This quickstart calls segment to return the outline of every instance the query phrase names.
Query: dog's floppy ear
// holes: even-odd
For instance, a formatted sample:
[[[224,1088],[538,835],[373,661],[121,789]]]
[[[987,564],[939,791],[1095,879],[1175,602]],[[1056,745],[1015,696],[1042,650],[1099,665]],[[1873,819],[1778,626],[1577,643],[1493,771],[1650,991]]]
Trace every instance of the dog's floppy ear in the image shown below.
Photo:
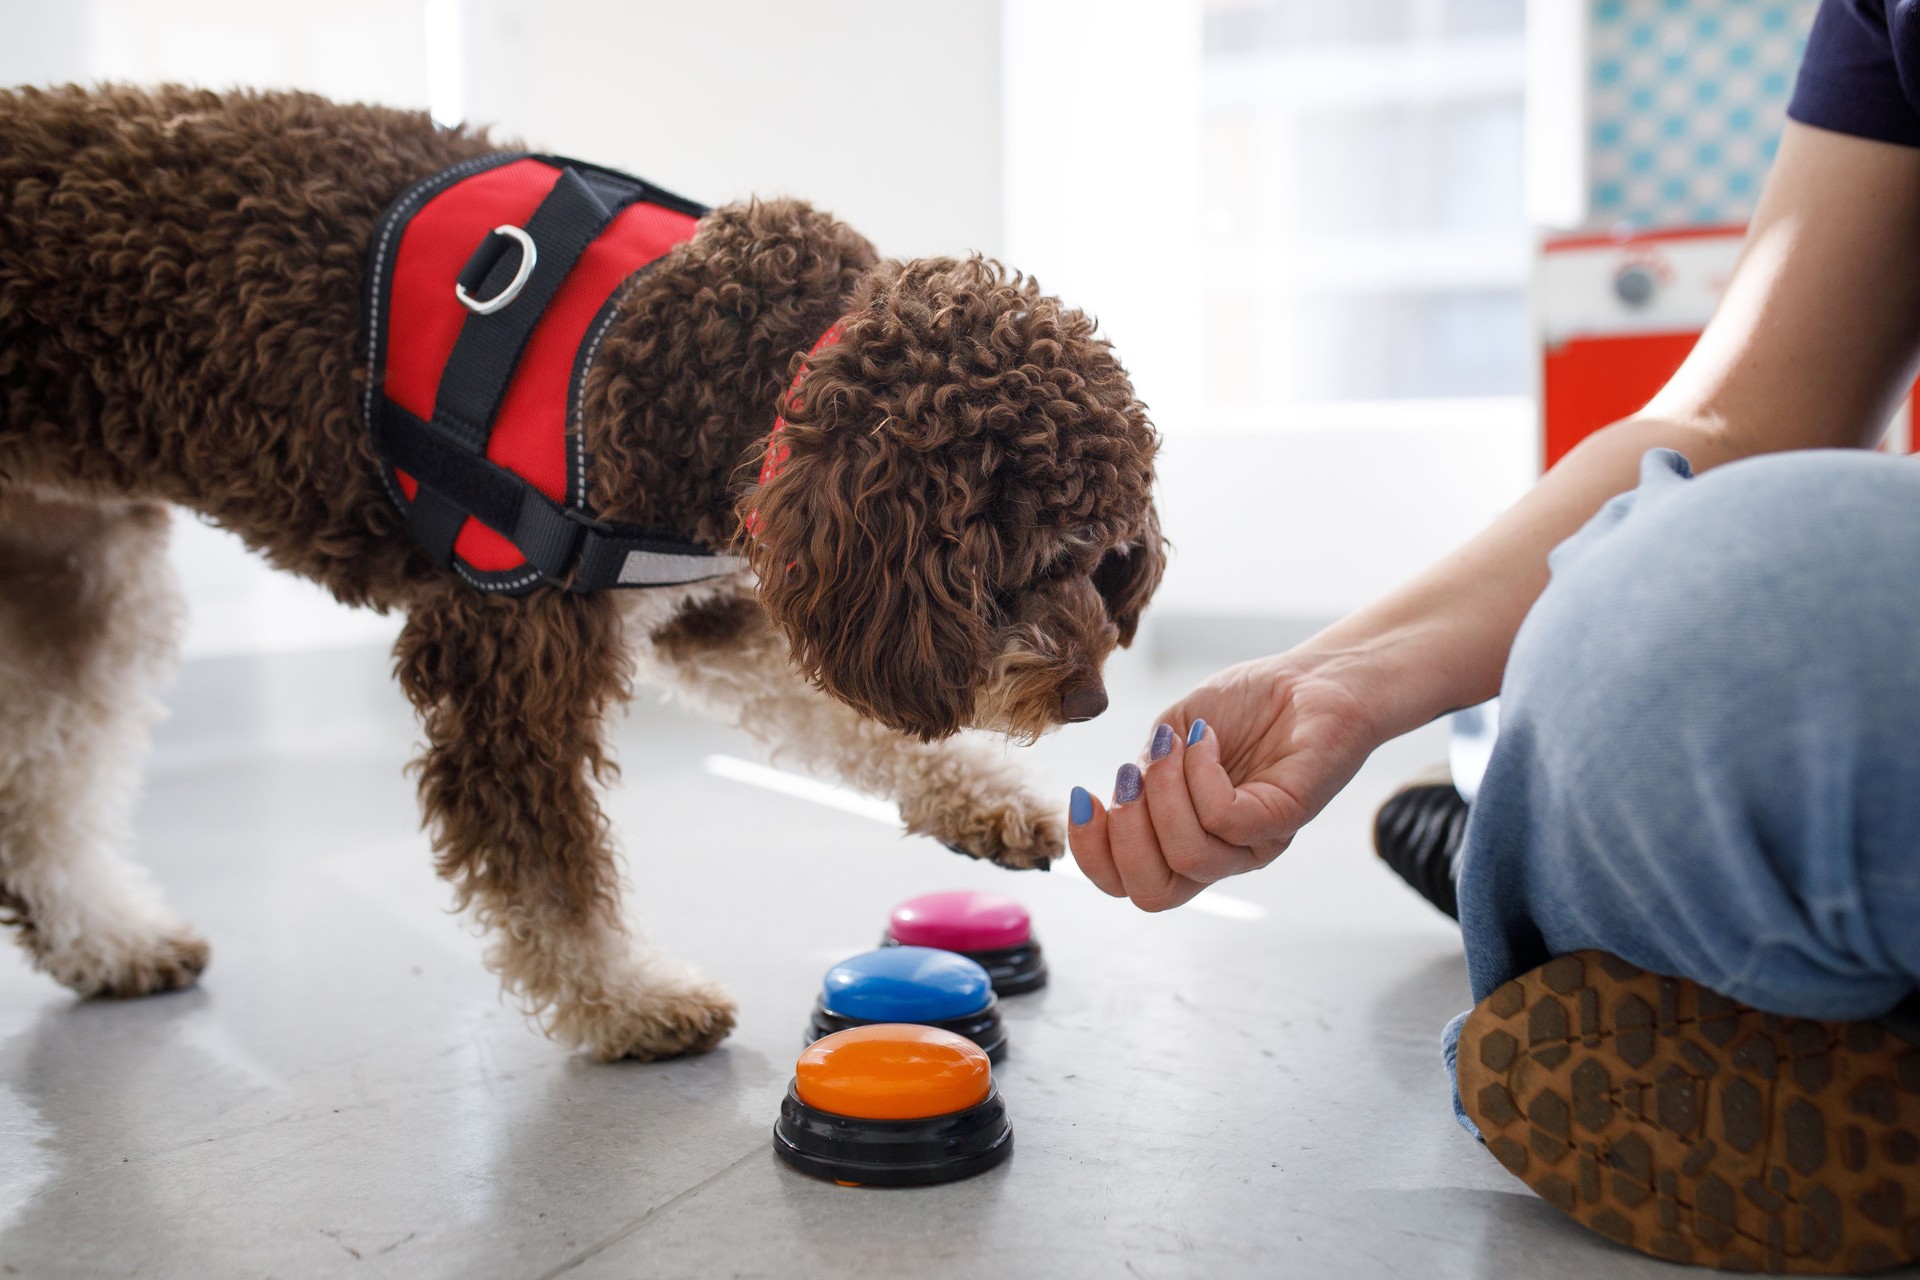
[[[969,518],[966,481],[954,472],[963,460],[914,439],[907,423],[888,414],[868,421],[866,397],[847,394],[845,378],[856,373],[858,352],[850,345],[816,353],[779,439],[788,453],[777,473],[747,496],[748,554],[758,575],[760,601],[787,636],[794,662],[818,687],[882,723],[925,740],[947,736],[966,724],[993,644],[991,587],[1000,539],[977,512]]]
[[[1146,509],[1145,527],[1124,549],[1108,552],[1093,570],[1093,581],[1118,629],[1120,647],[1129,647],[1136,634],[1141,615],[1159,585],[1165,569],[1166,545],[1154,508],[1150,505]]]

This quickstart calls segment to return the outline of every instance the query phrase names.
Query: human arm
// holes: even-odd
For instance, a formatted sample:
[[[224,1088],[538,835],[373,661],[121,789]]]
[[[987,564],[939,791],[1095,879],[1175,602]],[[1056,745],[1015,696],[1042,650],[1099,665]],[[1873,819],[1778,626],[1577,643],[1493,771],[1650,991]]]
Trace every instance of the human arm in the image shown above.
[[[1483,533],[1401,588],[1287,652],[1221,672],[1162,714],[1177,736],[1169,754],[1146,765],[1142,801],[1107,811],[1096,800],[1089,820],[1069,828],[1076,859],[1101,888],[1153,910],[1178,905],[1215,880],[1266,864],[1346,784],[1376,746],[1454,709],[1495,694],[1513,636],[1547,581],[1547,555],[1611,497],[1632,487],[1646,449],[1673,447],[1701,471],[1744,456],[1798,448],[1871,446],[1910,383],[1920,351],[1920,150],[1788,123],[1774,169],[1720,307],[1687,361],[1644,411],[1590,436]],[[1189,749],[1180,738],[1201,717],[1211,729]]]

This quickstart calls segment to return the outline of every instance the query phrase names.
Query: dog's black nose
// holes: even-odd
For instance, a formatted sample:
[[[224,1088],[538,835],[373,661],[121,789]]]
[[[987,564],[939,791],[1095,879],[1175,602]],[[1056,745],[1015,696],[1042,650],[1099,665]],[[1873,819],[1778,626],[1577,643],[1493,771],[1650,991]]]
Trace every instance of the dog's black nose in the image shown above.
[[[1104,686],[1096,684],[1071,690],[1063,696],[1061,707],[1063,718],[1068,722],[1081,722],[1091,720],[1105,711],[1110,703]]]

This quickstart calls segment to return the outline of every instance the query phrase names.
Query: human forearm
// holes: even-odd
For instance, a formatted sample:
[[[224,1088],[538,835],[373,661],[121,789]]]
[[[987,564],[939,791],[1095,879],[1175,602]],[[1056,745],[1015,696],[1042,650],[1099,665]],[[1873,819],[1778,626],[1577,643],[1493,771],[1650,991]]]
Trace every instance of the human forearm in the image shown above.
[[[1547,554],[1589,520],[1608,499],[1635,486],[1640,458],[1652,447],[1675,448],[1700,472],[1741,455],[1733,436],[1708,423],[1630,417],[1587,438],[1520,501],[1484,531],[1401,588],[1317,634],[1294,653],[1326,671],[1340,671],[1357,687],[1371,714],[1376,742],[1402,734],[1452,709],[1480,702],[1496,694],[1514,633],[1548,581]]]

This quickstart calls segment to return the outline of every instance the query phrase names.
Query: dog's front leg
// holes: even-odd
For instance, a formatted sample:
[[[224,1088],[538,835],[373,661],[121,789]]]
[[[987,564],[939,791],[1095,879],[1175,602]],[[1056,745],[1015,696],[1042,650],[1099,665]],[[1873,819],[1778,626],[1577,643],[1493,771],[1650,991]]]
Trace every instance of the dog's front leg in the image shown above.
[[[594,794],[594,783],[614,771],[604,746],[604,715],[628,690],[630,669],[612,602],[548,591],[513,600],[451,586],[424,599],[411,612],[396,649],[397,673],[425,728],[426,750],[416,763],[420,794],[440,870],[491,936],[487,962],[552,1037],[608,1060],[624,1056],[649,1059],[712,1048],[733,1026],[734,1007],[721,988],[660,957],[631,932],[621,914],[619,880],[610,833]]]
[[[1019,769],[991,743],[959,737],[929,743],[908,737],[863,716],[807,684],[789,663],[785,643],[751,598],[729,596],[686,610],[655,632],[643,649],[643,674],[715,715],[748,731],[772,750],[774,756],[835,777],[856,789],[895,800],[909,832],[931,836],[959,852],[1017,869],[1045,867],[1064,850],[1064,830],[1057,807],[1037,797]]]

